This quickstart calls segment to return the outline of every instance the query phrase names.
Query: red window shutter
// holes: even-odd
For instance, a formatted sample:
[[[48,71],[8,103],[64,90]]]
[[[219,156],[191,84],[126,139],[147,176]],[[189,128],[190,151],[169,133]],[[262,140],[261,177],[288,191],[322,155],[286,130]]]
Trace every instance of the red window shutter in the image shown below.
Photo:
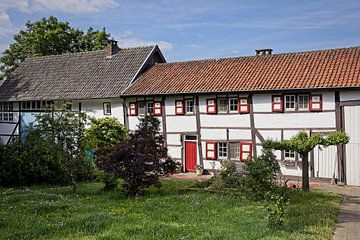
[[[135,102],[131,102],[130,104],[129,102],[130,110],[130,116],[136,116],[137,115],[137,111],[136,104]]]
[[[182,100],[176,100],[175,103],[175,114],[178,115],[183,115],[184,113],[184,101]]]
[[[249,159],[251,159],[252,151],[252,143],[250,142],[240,142],[240,161],[245,161]]]
[[[214,98],[210,99],[207,99],[207,114],[216,114],[217,112],[216,103],[216,99]]]
[[[310,111],[316,112],[321,111],[322,111],[322,95],[311,95],[310,98]]]
[[[153,109],[153,114],[156,116],[161,116],[162,114],[162,103],[160,102],[154,102]]]
[[[206,144],[206,159],[215,160],[217,159],[217,142],[209,141],[207,141]]]
[[[279,95],[275,96],[272,96],[272,111],[275,112],[283,112],[283,96]]]
[[[250,111],[250,107],[249,98],[245,97],[241,97],[240,99],[239,97],[239,102],[238,109],[239,113],[249,113]]]

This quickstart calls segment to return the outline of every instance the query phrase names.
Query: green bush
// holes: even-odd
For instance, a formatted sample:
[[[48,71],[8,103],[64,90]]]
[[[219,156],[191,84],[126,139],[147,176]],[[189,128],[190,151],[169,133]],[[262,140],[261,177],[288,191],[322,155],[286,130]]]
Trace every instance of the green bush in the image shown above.
[[[244,188],[244,192],[257,198],[264,199],[266,193],[275,191],[277,187],[276,183],[277,175],[280,171],[280,167],[274,155],[271,150],[264,150],[262,154],[258,157],[254,157],[250,160],[245,162],[245,174],[243,178]]]
[[[105,117],[107,118],[96,119],[92,117],[91,122],[90,128],[86,129],[86,137],[88,145],[87,147],[92,150],[96,150],[103,147],[115,146],[119,141],[127,139],[127,129],[115,118]]]
[[[55,109],[53,105],[50,110],[36,116],[36,125],[29,127],[26,139],[21,142],[14,142],[8,145],[2,145],[0,151],[0,184],[3,186],[13,186],[37,184],[47,183],[48,184],[60,184],[72,182],[73,187],[73,191],[76,191],[76,182],[85,180],[92,177],[93,170],[91,162],[86,156],[83,145],[84,141],[84,132],[86,121],[86,115],[82,113],[76,113],[67,111],[65,105],[61,110]]]
[[[35,136],[31,136],[24,142],[14,142],[8,145],[0,145],[0,185],[5,187],[18,186],[22,186],[34,184],[40,184],[44,183],[51,184],[64,184],[69,182],[64,167],[61,162],[61,151],[58,150],[55,145],[48,141],[45,141]]]

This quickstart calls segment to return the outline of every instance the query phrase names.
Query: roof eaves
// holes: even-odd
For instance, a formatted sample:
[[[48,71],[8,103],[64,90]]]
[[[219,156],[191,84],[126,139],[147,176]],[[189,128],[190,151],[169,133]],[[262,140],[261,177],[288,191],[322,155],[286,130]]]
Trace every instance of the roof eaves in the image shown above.
[[[150,96],[159,95],[157,96],[163,95],[161,96],[177,95],[188,94],[186,95],[194,94],[194,95],[198,94],[202,95],[209,94],[213,94],[234,93],[248,93],[255,92],[253,93],[270,92],[278,92],[299,91],[315,91],[332,90],[330,91],[339,90],[349,90],[360,89],[360,86],[337,86],[335,87],[328,87],[306,88],[289,88],[267,89],[245,90],[220,91],[215,91],[193,92],[189,92],[157,93],[140,93],[142,94],[130,93],[129,94],[123,93],[119,96],[121,97],[138,96]]]

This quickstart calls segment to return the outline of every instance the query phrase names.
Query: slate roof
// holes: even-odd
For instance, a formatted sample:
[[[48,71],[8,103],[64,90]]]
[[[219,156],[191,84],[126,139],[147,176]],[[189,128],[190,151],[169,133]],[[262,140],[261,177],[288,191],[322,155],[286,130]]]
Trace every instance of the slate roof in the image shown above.
[[[194,93],[223,92],[276,90],[293,89],[341,88],[344,87],[360,87],[360,47],[303,52],[232,58],[218,59],[157,64],[140,77],[136,82],[124,91],[123,95],[146,95],[169,94]]]
[[[119,97],[121,93],[135,76],[155,46],[146,46],[148,47],[124,48],[110,58],[106,57],[107,53],[106,50],[92,51],[49,56],[32,58],[24,60],[8,79],[0,85],[0,101],[13,101],[69,99],[83,99],[106,98]]]

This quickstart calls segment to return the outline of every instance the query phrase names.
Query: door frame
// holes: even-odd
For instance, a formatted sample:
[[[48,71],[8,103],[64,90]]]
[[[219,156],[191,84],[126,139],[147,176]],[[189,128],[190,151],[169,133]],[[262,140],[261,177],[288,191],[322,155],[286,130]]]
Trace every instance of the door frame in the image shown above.
[[[196,164],[200,163],[199,162],[199,152],[198,148],[199,148],[198,144],[198,140],[197,135],[193,134],[185,134],[182,136],[183,142],[182,140],[183,156],[182,162],[183,161],[182,171],[185,172],[186,172],[186,142],[195,142],[196,144],[196,155],[197,159],[196,160]],[[192,137],[196,139],[187,139],[187,137]]]

